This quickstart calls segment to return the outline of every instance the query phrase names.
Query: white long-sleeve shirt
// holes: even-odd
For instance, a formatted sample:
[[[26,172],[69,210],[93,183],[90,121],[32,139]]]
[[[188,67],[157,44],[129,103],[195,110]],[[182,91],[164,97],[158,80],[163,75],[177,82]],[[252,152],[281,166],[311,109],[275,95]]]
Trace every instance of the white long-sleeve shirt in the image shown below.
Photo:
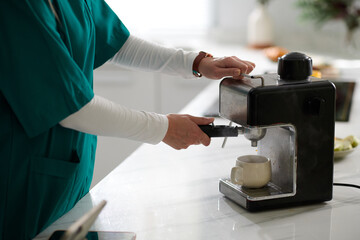
[[[69,116],[60,122],[60,126],[100,136],[110,136],[126,138],[137,141],[156,144],[163,140],[168,128],[168,118],[164,115],[131,109],[96,95],[92,100],[78,111]],[[167,48],[141,39],[131,35],[122,47],[109,61],[109,62],[129,68],[134,69],[159,72],[171,75],[179,75],[185,78],[194,78],[192,71],[192,64],[197,55],[195,52],[188,52],[181,49]]]

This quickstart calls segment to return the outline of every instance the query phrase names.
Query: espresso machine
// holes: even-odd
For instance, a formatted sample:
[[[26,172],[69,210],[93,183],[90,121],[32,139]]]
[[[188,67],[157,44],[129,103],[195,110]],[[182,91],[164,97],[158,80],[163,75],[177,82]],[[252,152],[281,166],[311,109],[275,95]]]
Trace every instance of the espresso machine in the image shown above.
[[[255,211],[272,208],[285,207],[332,200],[333,173],[334,130],[335,126],[335,85],[329,81],[311,77],[312,71],[312,61],[310,57],[298,52],[291,52],[279,58],[277,73],[254,76],[247,76],[241,81],[228,78],[223,79],[220,84],[219,107],[220,116],[238,125],[234,127],[226,126],[215,126],[211,127],[216,136],[235,136],[242,133],[249,141],[249,145],[257,148],[257,154],[265,156],[271,160],[272,176],[270,181],[265,187],[252,189],[233,184],[229,178],[220,179],[219,190],[228,198],[250,211]]]

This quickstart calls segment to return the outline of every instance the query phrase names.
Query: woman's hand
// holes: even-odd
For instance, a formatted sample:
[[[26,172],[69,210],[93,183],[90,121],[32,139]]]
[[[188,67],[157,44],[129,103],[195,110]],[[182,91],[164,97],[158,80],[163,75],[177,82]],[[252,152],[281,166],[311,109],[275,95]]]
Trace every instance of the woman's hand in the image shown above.
[[[251,62],[240,59],[234,56],[231,57],[216,58],[208,57],[204,58],[200,61],[198,69],[201,74],[206,77],[210,79],[220,79],[227,76],[236,79],[242,79],[241,73],[248,74],[255,68],[255,64]]]
[[[168,130],[163,140],[163,142],[167,144],[177,150],[182,149],[186,149],[191,145],[195,145],[202,144],[207,147],[210,143],[210,139],[197,125],[206,125],[212,123],[215,118],[195,117],[190,115],[180,114],[169,114],[167,116],[169,123]]]

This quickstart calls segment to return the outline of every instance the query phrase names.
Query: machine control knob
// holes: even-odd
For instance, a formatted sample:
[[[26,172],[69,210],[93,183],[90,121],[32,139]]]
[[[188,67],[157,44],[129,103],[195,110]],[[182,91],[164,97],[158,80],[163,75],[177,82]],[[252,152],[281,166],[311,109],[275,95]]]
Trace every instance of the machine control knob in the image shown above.
[[[312,75],[312,59],[308,56],[302,53],[296,52],[291,52],[287,54],[286,54],[281,57],[278,58],[278,73],[280,77],[280,80],[285,81],[298,81],[307,80],[310,78],[308,77]]]

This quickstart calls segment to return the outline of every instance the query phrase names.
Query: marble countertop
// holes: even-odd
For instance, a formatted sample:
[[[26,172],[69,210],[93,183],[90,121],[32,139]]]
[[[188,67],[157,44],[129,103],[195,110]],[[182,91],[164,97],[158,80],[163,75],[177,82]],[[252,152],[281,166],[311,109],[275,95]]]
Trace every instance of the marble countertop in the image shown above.
[[[54,230],[66,228],[104,198],[108,203],[94,224],[91,230],[135,232],[138,240],[156,240],[169,239],[173,240],[226,239],[320,239],[357,239],[360,235],[360,189],[335,186],[332,201],[319,204],[251,213],[224,197],[218,190],[219,178],[228,176],[237,156],[248,154],[256,154],[255,149],[250,147],[249,141],[242,137],[229,139],[225,148],[221,149],[222,139],[213,138],[210,147],[192,146],[185,150],[174,150],[164,144],[152,145],[144,144],[131,155],[98,184],[69,212],[41,233],[36,239],[46,239]],[[334,182],[350,183],[360,185],[360,151],[356,150],[345,158],[334,161]],[[182,112],[201,116],[202,111],[212,104],[218,92],[218,82],[214,82],[191,102]],[[343,137],[351,134],[360,136],[360,96],[356,96],[349,123],[336,122],[336,136]],[[215,124],[228,124],[225,119],[216,119]]]

